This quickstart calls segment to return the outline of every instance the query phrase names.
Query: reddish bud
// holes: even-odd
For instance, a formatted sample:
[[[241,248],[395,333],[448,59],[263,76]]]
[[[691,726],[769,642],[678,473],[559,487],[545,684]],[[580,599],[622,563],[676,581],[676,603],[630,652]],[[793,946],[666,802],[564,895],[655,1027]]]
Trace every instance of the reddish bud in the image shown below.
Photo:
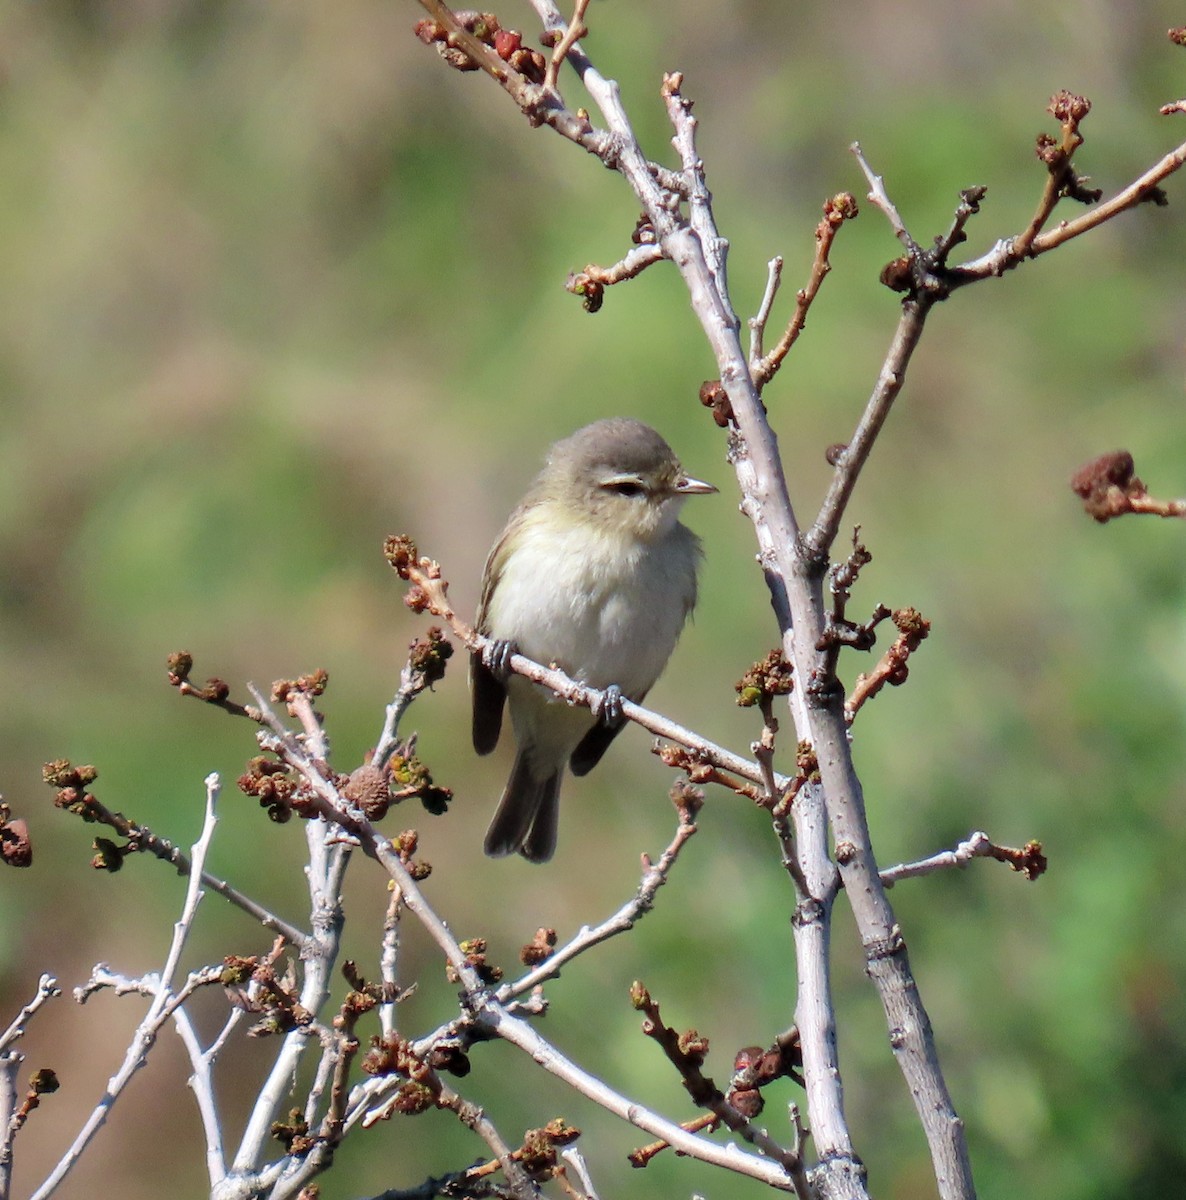
[[[512,55],[522,47],[522,36],[518,31],[500,30],[493,35],[493,47],[498,56],[505,61],[509,61]]]

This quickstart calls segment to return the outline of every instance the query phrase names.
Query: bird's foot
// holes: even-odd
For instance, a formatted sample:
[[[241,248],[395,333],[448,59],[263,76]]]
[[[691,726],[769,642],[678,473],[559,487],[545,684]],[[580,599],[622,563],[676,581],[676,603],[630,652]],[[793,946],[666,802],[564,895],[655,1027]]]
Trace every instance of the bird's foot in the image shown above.
[[[620,688],[615,684],[611,684],[602,691],[601,699],[594,709],[594,715],[601,724],[611,727],[622,724],[625,718],[622,710],[623,698]]]
[[[512,640],[498,639],[490,639],[481,652],[481,660],[483,665],[501,682],[505,683],[512,673],[510,667],[510,658],[518,652],[516,644]]]

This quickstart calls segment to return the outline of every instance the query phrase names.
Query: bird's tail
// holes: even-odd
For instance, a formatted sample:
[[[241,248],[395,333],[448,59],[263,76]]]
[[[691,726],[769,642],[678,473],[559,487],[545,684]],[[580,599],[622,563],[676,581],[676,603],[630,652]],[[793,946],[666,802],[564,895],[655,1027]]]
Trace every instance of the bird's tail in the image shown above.
[[[516,758],[508,783],[486,834],[484,848],[486,855],[499,857],[518,852],[531,862],[541,863],[550,860],[556,848],[558,819],[558,799],[563,766],[542,778],[533,772],[528,756],[521,751]]]

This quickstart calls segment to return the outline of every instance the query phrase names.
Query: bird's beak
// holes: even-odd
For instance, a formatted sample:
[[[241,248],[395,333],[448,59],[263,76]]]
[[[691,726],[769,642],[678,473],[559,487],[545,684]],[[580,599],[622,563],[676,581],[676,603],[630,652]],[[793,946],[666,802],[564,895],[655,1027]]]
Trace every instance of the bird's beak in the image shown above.
[[[675,493],[680,495],[707,494],[717,493],[719,488],[709,483],[685,476],[678,481],[674,488]]]

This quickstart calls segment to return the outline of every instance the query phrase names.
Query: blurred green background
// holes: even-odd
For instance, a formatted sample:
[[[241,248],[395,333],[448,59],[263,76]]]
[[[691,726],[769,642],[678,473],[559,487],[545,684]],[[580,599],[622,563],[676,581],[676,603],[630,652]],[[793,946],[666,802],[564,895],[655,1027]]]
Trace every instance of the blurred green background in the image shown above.
[[[623,412],[651,421],[723,496],[688,506],[707,549],[701,606],[652,702],[710,737],[744,749],[758,726],[733,704],[732,681],[776,639],[748,525],[736,511],[722,438],[695,399],[713,368],[674,271],[661,267],[611,294],[595,318],[562,290],[567,271],[620,256],[638,211],[618,179],[547,131],[532,131],[486,78],[452,73],[410,34],[420,8],[400,1],[9,0],[0,7],[0,562],[0,791],[33,828],[35,867],[0,876],[0,1024],[50,969],[72,988],[99,958],[132,973],[161,964],[184,883],[146,860],[103,878],[87,867],[92,831],[52,809],[39,766],[55,756],[99,765],[98,796],[183,844],[196,834],[206,772],[228,780],[213,867],[300,922],[300,830],[272,827],[231,785],[253,748],[250,729],[169,691],[164,657],[182,646],[235,688],[325,666],[336,767],[349,771],[376,737],[409,640],[423,632],[379,552],[384,534],[405,530],[442,563],[461,611],[472,611],[485,552],[550,441],[591,418]],[[1082,514],[1066,480],[1087,457],[1125,445],[1155,495],[1186,494],[1186,177],[1168,183],[1172,207],[1139,211],[1010,276],[961,293],[937,312],[849,515],[873,553],[852,607],[916,605],[934,624],[907,684],[863,713],[855,742],[881,862],[922,857],[984,827],[999,842],[1043,841],[1052,870],[1034,886],[992,863],[899,886],[891,893],[971,1144],[981,1196],[1095,1200],[1176,1195],[1186,1166],[1185,602],[1182,525],[1145,518],[1098,528]],[[756,309],[771,255],[786,256],[786,298],[806,277],[821,200],[839,190],[865,191],[847,145],[858,137],[920,242],[944,229],[961,186],[990,185],[968,254],[1023,228],[1043,184],[1032,149],[1050,93],[1065,86],[1094,100],[1078,165],[1110,194],[1158,158],[1186,128],[1155,110],[1186,92],[1186,56],[1163,36],[1184,14],[1172,4],[871,3],[860,6],[694,1],[680,6],[594,4],[587,47],[622,90],[649,153],[670,156],[658,87],[664,69],[685,71],[742,317]],[[767,1042],[793,1019],[792,896],[762,814],[715,792],[656,914],[551,985],[546,1034],[617,1087],[680,1118],[692,1112],[627,1002],[629,981],[644,978],[671,1022],[711,1037],[710,1072],[724,1080],[737,1046]],[[507,969],[541,923],[567,936],[622,904],[673,828],[666,772],[629,731],[593,777],[567,785],[560,854],[549,868],[483,860],[480,837],[509,763],[509,749],[479,763],[468,748],[465,677],[457,668],[410,714],[424,755],[457,799],[444,819],[400,810],[391,829],[415,823],[435,872],[427,891],[459,935],[484,934]],[[849,436],[890,338],[898,304],[876,276],[898,249],[879,213],[862,203],[797,350],[767,395],[802,519],[810,519],[828,476],[822,449]],[[932,1196],[928,1158],[842,903],[835,932],[842,1060],[853,1132],[879,1197]],[[644,1174],[624,1166],[640,1135],[590,1109],[505,1045],[480,1051],[465,1086],[511,1141],[560,1112],[579,1126],[603,1196],[756,1196],[760,1188],[664,1155]],[[62,1195],[204,1195],[199,1129],[176,1040],[169,1034]],[[101,995],[83,1010],[64,998],[29,1033],[29,1066],[53,1065],[64,1083],[18,1141],[15,1195],[29,1194],[113,1073],[141,1005]],[[431,1113],[353,1137],[322,1184],[324,1197],[362,1196],[460,1166],[484,1151],[447,1116]],[[455,1003],[426,940],[408,926],[404,978],[424,977],[402,1014],[408,1032],[432,1028]],[[383,879],[361,862],[351,883],[347,951],[374,975]],[[207,899],[191,962],[260,949],[267,939],[219,901]],[[229,1136],[271,1047],[254,1043],[223,1058]],[[772,1090],[766,1119],[779,1134],[790,1087]],[[535,36],[523,5],[498,15]],[[215,1029],[223,999],[207,998],[203,1028]]]

